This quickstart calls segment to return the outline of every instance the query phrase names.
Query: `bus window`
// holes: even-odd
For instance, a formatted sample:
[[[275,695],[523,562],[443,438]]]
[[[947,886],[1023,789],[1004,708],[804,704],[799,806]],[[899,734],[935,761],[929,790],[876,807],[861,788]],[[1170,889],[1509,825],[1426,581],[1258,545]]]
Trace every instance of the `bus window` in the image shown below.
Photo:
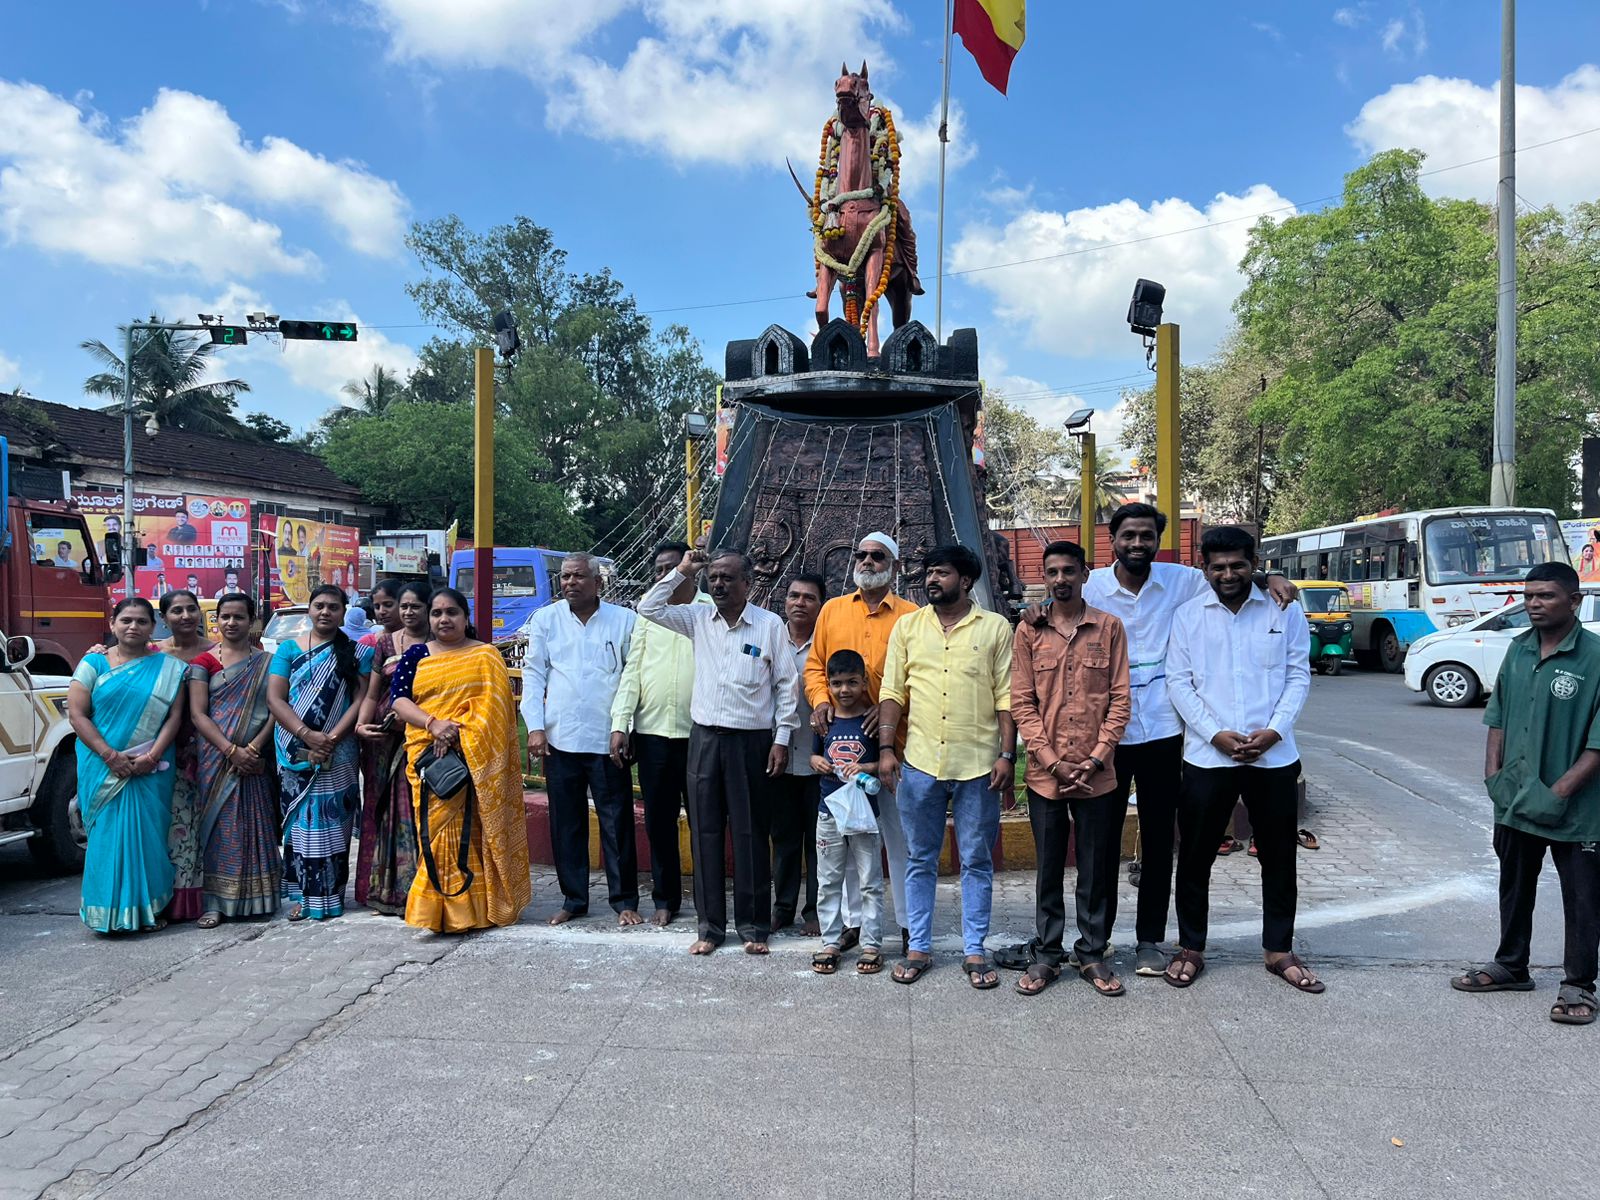
[[[1369,550],[1365,547],[1359,547],[1351,551],[1351,563],[1347,573],[1342,578],[1346,581],[1365,581],[1368,577]]]
[[[1551,518],[1539,513],[1504,513],[1436,518],[1424,525],[1423,540],[1427,581],[1432,584],[1501,579],[1522,579],[1533,565],[1564,557],[1564,544],[1558,527]]]

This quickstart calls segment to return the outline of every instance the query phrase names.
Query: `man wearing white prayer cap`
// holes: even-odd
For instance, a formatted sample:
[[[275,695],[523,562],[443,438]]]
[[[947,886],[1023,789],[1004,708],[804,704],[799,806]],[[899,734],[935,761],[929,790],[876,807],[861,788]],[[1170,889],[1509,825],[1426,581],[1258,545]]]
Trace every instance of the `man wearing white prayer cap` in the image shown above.
[[[830,655],[845,648],[859,653],[866,664],[868,696],[872,706],[869,729],[876,729],[878,694],[883,675],[890,631],[901,617],[917,611],[917,605],[893,592],[898,573],[899,547],[895,539],[884,531],[872,531],[861,538],[854,553],[854,591],[828,601],[819,612],[802,684],[812,708],[812,727],[824,733],[833,718],[825,667]],[[906,844],[893,791],[887,785],[878,793],[879,827],[888,861],[894,910],[902,929],[902,954],[907,943],[905,892]],[[858,930],[847,927],[841,949],[847,950],[857,943]],[[847,893],[846,912],[851,909]]]

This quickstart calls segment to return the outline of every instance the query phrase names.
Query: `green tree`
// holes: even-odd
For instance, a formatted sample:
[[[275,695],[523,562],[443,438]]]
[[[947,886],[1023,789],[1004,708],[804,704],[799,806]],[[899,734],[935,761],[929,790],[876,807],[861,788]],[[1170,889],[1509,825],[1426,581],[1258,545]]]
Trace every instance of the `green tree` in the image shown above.
[[[374,364],[366,376],[348,382],[342,386],[341,393],[348,398],[347,410],[367,414],[382,414],[390,404],[402,394],[404,382],[399,375],[380,364]]]
[[[247,414],[243,419],[243,424],[252,431],[258,439],[265,443],[286,444],[293,440],[293,431],[291,425],[260,411]]]
[[[457,380],[470,389],[470,345],[487,339],[494,313],[509,311],[516,321],[524,349],[513,366],[498,370],[497,389],[505,424],[528,435],[545,465],[534,481],[557,486],[606,551],[669,533],[670,506],[656,502],[680,472],[683,415],[693,407],[710,414],[718,376],[704,365],[700,348],[684,327],[670,326],[658,334],[610,272],[572,273],[549,231],[523,216],[479,235],[453,216],[413,226],[408,243],[427,273],[407,289],[425,317],[449,328],[457,340],[430,344],[408,389],[414,399],[435,401],[456,397]]]
[[[204,434],[236,438],[253,436],[235,415],[236,398],[251,389],[244,379],[208,380],[209,358],[217,347],[207,339],[186,331],[160,330],[134,330],[132,379],[135,410],[141,421],[153,416],[161,426]],[[99,339],[89,339],[79,345],[105,369],[84,380],[85,393],[113,398],[117,401],[106,410],[119,409],[124,392],[124,359]],[[119,326],[119,344],[126,345],[128,326]],[[151,323],[161,320],[152,314]]]
[[[1349,174],[1340,205],[1254,228],[1242,266],[1247,283],[1234,307],[1239,328],[1211,362],[1184,371],[1182,381],[1185,480],[1225,517],[1248,516],[1260,428],[1267,527],[1278,531],[1336,522],[1391,507],[1422,508],[1487,501],[1493,403],[1497,282],[1494,211],[1480,202],[1430,199],[1420,187],[1421,153],[1391,149]],[[1518,286],[1517,427],[1518,502],[1570,512],[1576,496],[1573,464],[1583,436],[1595,433],[1600,370],[1600,205],[1585,202],[1564,213],[1550,207],[1521,214],[1517,221]],[[1152,396],[1135,395],[1127,440],[1147,457],[1153,448]]]
[[[1075,485],[1080,454],[1074,441],[1064,430],[1043,424],[1021,407],[1008,401],[1000,391],[984,388],[983,425],[986,466],[986,498],[991,517],[1011,526],[1043,526],[1063,516],[1065,497]]]
[[[473,498],[473,408],[472,403],[432,404],[398,399],[378,414],[356,414],[327,428],[319,451],[334,471],[359,487],[370,502],[394,505],[402,526],[443,529],[459,518],[464,532],[471,534]],[[559,487],[537,481],[547,468],[529,434],[511,422],[500,422],[495,435],[495,539],[503,544],[567,546],[588,545],[589,530],[573,513]]]

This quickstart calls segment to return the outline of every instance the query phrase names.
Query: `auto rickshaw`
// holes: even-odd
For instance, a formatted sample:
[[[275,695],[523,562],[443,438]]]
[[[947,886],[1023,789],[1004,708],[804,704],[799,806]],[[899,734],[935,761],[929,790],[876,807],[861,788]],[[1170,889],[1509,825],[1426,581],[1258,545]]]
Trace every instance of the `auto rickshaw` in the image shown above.
[[[1310,628],[1310,663],[1317,672],[1336,676],[1341,672],[1344,660],[1353,656],[1353,624],[1350,618],[1350,599],[1346,584],[1325,580],[1296,582],[1300,592],[1299,598]]]

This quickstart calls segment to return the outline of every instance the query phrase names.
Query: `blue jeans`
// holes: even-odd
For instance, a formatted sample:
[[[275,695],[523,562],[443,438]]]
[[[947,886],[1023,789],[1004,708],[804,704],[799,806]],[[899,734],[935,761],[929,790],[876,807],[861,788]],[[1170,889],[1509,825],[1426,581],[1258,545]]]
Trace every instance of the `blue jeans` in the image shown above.
[[[963,942],[965,956],[981,956],[989,929],[993,887],[993,848],[998,835],[1001,796],[988,788],[988,775],[965,781],[940,780],[904,764],[897,795],[907,854],[905,879],[906,915],[910,950],[930,954],[939,857],[943,843],[947,810],[953,814],[960,861]]]

